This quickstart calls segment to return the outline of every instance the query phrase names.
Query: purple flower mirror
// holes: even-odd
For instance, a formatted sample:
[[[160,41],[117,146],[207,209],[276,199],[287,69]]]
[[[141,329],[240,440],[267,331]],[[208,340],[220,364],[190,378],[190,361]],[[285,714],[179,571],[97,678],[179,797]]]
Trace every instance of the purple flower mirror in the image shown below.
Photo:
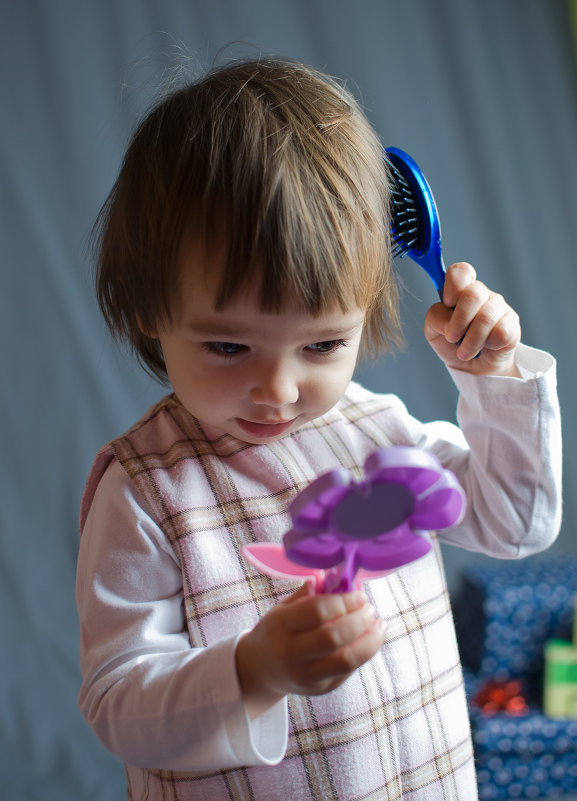
[[[375,451],[365,462],[365,480],[356,482],[347,469],[340,468],[323,475],[314,481],[294,499],[289,510],[294,525],[283,538],[283,545],[253,543],[244,549],[246,557],[263,572],[276,577],[303,576],[312,581],[316,592],[346,592],[359,587],[364,580],[385,575],[427,554],[432,546],[428,532],[453,526],[462,520],[466,504],[464,492],[453,474],[444,468],[434,455],[417,448],[399,446]]]

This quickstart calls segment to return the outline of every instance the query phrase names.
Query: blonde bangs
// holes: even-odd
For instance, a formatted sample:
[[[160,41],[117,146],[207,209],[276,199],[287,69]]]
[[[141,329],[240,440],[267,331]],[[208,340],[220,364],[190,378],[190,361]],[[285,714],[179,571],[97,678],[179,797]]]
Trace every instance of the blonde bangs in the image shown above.
[[[365,351],[389,350],[400,342],[397,287],[392,273],[388,221],[388,184],[380,142],[352,97],[341,87],[312,71],[293,64],[270,67],[275,76],[267,74],[266,64],[246,65],[242,92],[235,96],[237,126],[227,124],[226,135],[212,131],[214,163],[229,164],[231,151],[238,154],[242,169],[228,171],[226,194],[221,183],[215,183],[205,195],[204,232],[208,245],[226,240],[228,249],[227,267],[217,295],[217,307],[223,309],[248,282],[260,283],[262,311],[281,311],[288,303],[297,303],[318,316],[337,306],[344,310],[354,307],[366,310]],[[214,143],[224,145],[222,152]]]

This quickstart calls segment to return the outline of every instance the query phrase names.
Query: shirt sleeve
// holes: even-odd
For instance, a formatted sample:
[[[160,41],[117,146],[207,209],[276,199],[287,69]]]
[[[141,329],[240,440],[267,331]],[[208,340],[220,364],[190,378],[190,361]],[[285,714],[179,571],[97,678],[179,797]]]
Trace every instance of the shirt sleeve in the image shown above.
[[[79,700],[83,714],[103,744],[124,762],[140,767],[186,771],[218,770],[247,765],[276,765],[285,755],[288,733],[288,713],[285,699],[254,721],[250,721],[243,704],[235,666],[235,649],[241,633],[207,648],[191,648],[184,620],[181,570],[174,553],[133,488],[123,468],[113,460],[99,484],[81,537],[77,578],[77,601],[81,627],[81,664],[83,679]]]
[[[457,412],[459,427],[446,423],[410,424],[415,445],[435,452],[443,464],[454,472],[464,488],[468,499],[466,516],[459,526],[442,533],[442,541],[500,558],[517,558],[541,551],[550,546],[558,534],[561,522],[562,449],[560,412],[556,388],[556,363],[552,356],[520,344],[517,353],[517,364],[522,378],[487,376],[478,377],[462,371],[450,371],[459,392]]]

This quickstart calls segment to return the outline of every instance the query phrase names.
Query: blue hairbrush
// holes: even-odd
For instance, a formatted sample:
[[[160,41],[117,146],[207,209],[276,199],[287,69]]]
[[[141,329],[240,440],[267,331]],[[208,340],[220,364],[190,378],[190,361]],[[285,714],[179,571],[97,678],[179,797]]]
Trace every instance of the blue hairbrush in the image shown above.
[[[399,148],[390,147],[385,150],[389,167],[390,179],[391,213],[391,235],[394,243],[393,258],[402,258],[407,255],[427,272],[435,286],[442,303],[446,271],[442,255],[440,222],[433,194],[425,177],[418,165],[409,155]]]
[[[385,150],[390,170],[391,212],[391,233],[394,243],[393,256],[401,258],[407,255],[427,272],[434,284],[442,302],[445,277],[445,268],[442,255],[440,223],[434,198],[427,180],[414,160],[402,150],[394,147],[390,147]]]

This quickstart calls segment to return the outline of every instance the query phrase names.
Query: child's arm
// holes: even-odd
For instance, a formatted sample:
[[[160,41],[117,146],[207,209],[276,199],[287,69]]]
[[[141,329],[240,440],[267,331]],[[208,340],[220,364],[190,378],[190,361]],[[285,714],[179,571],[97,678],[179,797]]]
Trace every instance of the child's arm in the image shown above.
[[[279,704],[267,713],[257,717],[287,693],[289,686],[297,691],[325,692],[342,682],[353,669],[371,656],[382,643],[382,633],[362,592],[330,596],[309,596],[304,588],[275,607],[246,635],[233,627],[208,647],[192,647],[183,617],[183,592],[181,570],[173,550],[132,487],[122,467],[113,461],[100,482],[82,535],[78,563],[77,599],[81,628],[81,660],[83,679],[79,702],[86,719],[105,746],[121,759],[133,765],[178,770],[219,770],[243,765],[276,764],[285,752],[288,727],[286,704]]]
[[[444,289],[444,302],[434,304],[428,311],[425,322],[425,335],[432,347],[448,367],[480,375],[518,376],[515,360],[515,351],[520,341],[521,332],[518,315],[506,302],[502,296],[490,290],[481,282],[477,280],[474,268],[468,263],[457,263],[448,268]]]
[[[416,446],[434,452],[444,465],[456,474],[468,497],[468,512],[460,525],[442,535],[443,541],[501,558],[516,558],[541,551],[550,546],[560,530],[562,503],[562,455],[560,414],[556,388],[556,361],[548,354],[520,344],[520,326],[518,316],[502,298],[476,279],[475,270],[467,263],[456,263],[447,270],[444,302],[433,305],[426,315],[425,334],[432,347],[446,364],[459,391],[457,414],[460,431],[439,422],[422,424],[414,420],[407,424],[407,440]]]
[[[80,654],[83,680],[79,700],[82,712],[101,742],[121,760],[140,767],[188,771],[218,770],[254,764],[276,764],[284,755],[288,730],[286,705],[281,705],[250,724],[236,673],[235,651],[242,630],[233,626],[209,647],[192,647],[183,614],[184,602],[181,569],[175,553],[118,462],[112,462],[100,482],[82,533],[78,562],[77,597],[80,626]]]
[[[361,665],[370,659],[384,643],[384,626],[362,592],[342,594],[310,595],[305,587],[267,613],[257,625],[240,640],[236,651],[237,671],[244,701],[249,715],[253,720],[289,693],[312,695],[324,694],[338,687]]]

